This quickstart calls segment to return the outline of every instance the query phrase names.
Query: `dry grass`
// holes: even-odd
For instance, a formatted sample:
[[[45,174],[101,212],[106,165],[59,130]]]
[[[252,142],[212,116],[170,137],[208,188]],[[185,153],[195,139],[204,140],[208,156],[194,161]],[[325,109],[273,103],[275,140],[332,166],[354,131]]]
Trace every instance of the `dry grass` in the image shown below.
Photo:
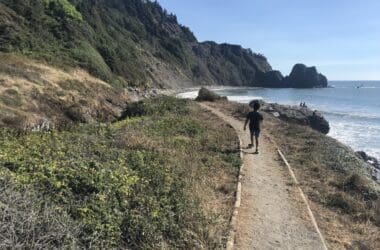
[[[204,234],[206,237],[204,242],[198,242],[198,246],[203,249],[223,249],[228,235],[228,228],[234,205],[238,170],[240,166],[239,155],[239,143],[238,138],[234,129],[210,112],[201,109],[198,105],[192,104],[190,114],[194,114],[187,119],[191,123],[195,122],[201,124],[202,136],[200,143],[201,148],[195,144],[191,135],[184,135],[176,136],[172,138],[160,135],[153,134],[148,137],[142,131],[124,134],[117,143],[119,146],[125,146],[140,150],[143,148],[164,153],[169,158],[181,159],[177,164],[186,166],[187,172],[184,176],[191,185],[189,191],[189,195],[196,197],[199,201],[201,210],[204,211],[210,221],[208,225],[204,228]],[[193,144],[193,150],[189,151],[188,144]],[[230,162],[234,167],[228,167],[225,162]],[[144,126],[151,126],[154,131],[154,124],[146,124]],[[210,143],[215,145],[210,152]],[[225,161],[220,161],[221,156]]]
[[[95,120],[100,121],[110,121],[114,120],[118,117],[128,98],[125,91],[118,90],[113,88],[106,83],[90,75],[83,70],[73,69],[62,70],[38,63],[25,58],[7,54],[0,54],[0,111],[8,110],[0,113],[0,125],[11,125],[15,127],[28,127],[32,128],[40,125],[43,120],[49,120],[51,124],[57,125],[70,123],[73,121],[83,121],[87,122]]]
[[[16,187],[8,180],[4,179],[0,179],[0,249],[51,249],[59,247],[61,248],[74,249],[79,247],[77,236],[81,229],[80,223],[75,223],[65,211],[61,211],[58,207],[54,207],[49,201],[35,193],[31,187],[21,189]]]
[[[323,231],[332,249],[380,249],[379,221],[380,215],[380,185],[371,179],[370,168],[366,163],[356,157],[355,153],[350,148],[331,138],[313,130],[309,127],[287,123],[269,114],[264,114],[265,118],[263,134],[269,135],[278,145],[285,154],[288,160],[294,169],[298,179],[301,183],[302,188],[310,200],[312,208]],[[220,102],[215,104],[211,104],[227,113],[244,120],[248,106],[229,102]]]

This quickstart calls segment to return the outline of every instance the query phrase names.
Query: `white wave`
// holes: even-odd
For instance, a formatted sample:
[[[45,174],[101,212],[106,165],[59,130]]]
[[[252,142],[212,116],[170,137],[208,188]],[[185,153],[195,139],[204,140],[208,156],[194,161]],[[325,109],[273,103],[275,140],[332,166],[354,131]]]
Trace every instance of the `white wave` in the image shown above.
[[[380,159],[380,149],[377,143],[380,139],[380,125],[370,125],[353,123],[343,122],[335,122],[330,124],[331,128],[329,135],[345,144],[349,145],[356,151],[365,151],[370,155]]]
[[[241,87],[221,86],[207,86],[207,88],[211,90],[216,92],[220,92],[232,90],[250,90],[259,89],[261,88],[253,87],[248,87],[250,88],[245,87]],[[182,93],[177,94],[177,97],[187,99],[195,99],[198,95],[198,93],[200,89],[200,87],[196,87],[198,88],[191,88],[186,91]],[[230,95],[232,96],[228,96],[229,100],[246,103],[249,102],[255,99],[260,100],[264,99],[262,97],[248,96],[236,96]],[[226,96],[222,93],[217,93],[223,95],[221,96]]]
[[[228,96],[228,98],[229,100],[241,103],[248,103],[252,101],[253,100],[263,100],[263,98],[259,96]]]
[[[340,117],[354,118],[359,119],[367,119],[376,120],[380,120],[380,116],[379,115],[367,114],[363,113],[347,112],[331,111],[321,110],[324,114],[329,115]]]
[[[177,93],[177,97],[185,99],[195,99],[197,97],[199,90],[195,91],[186,92],[178,94]]]

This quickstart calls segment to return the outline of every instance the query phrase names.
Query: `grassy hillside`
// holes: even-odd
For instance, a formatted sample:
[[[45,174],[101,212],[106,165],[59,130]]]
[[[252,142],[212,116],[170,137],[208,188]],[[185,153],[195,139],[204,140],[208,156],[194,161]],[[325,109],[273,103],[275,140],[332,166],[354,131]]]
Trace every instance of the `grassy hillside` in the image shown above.
[[[85,247],[109,249],[114,248],[145,249],[214,249],[223,248],[232,211],[240,159],[238,149],[238,140],[234,131],[217,118],[202,110],[196,105],[188,101],[171,98],[161,98],[134,104],[125,114],[129,117],[113,124],[83,125],[64,132],[40,133],[22,132],[10,129],[1,129],[0,152],[0,248],[24,247],[65,248],[80,248]]]
[[[265,57],[240,47],[224,44],[220,45],[213,43],[198,43],[192,32],[186,27],[179,24],[175,15],[168,13],[156,2],[137,0],[97,0],[0,0],[0,51],[20,54],[59,66],[82,67],[95,76],[116,86],[132,85],[142,87],[158,86],[162,87],[200,84],[258,85],[264,73],[271,69]]]
[[[88,74],[85,70],[75,69],[69,69],[65,70],[55,67],[45,65],[23,57],[0,53],[0,126],[7,127],[36,129],[38,130],[63,129],[70,126],[75,123],[79,123],[99,121],[108,121],[117,120],[129,99],[126,91],[113,88],[105,82]]]

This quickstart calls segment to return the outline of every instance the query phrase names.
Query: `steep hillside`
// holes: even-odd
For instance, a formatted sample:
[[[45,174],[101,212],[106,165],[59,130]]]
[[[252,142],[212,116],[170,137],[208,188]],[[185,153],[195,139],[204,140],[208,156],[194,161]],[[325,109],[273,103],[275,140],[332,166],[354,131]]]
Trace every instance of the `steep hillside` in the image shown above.
[[[118,119],[127,102],[130,100],[127,91],[113,88],[105,82],[88,74],[86,71],[79,69],[70,69],[64,70],[54,67],[49,66],[21,57],[0,53],[0,127],[27,128],[34,130],[50,130],[54,127],[58,129],[66,128],[74,122],[110,121]]]
[[[202,84],[247,85],[261,85],[264,73],[270,71],[271,67],[264,56],[252,52],[239,46],[224,44],[220,45],[212,42],[199,43],[191,31],[178,23],[175,15],[169,14],[156,2],[136,0],[24,0],[0,0],[0,51],[20,54],[60,66],[81,67],[87,70],[92,74],[110,83],[114,86],[163,87],[185,86]]]

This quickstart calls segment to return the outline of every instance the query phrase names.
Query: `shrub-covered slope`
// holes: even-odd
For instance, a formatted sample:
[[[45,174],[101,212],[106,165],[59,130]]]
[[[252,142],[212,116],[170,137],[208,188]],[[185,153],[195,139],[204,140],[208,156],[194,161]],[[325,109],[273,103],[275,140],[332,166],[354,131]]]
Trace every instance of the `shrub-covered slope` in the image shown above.
[[[225,44],[220,45],[212,42],[198,43],[191,31],[178,23],[175,15],[169,14],[156,2],[136,0],[0,0],[0,51],[18,53],[63,66],[80,66],[90,71],[90,73],[118,86],[132,85],[139,86],[171,86],[203,84],[253,85],[259,85],[264,73],[272,70],[265,57],[238,46]]]
[[[234,130],[190,101],[167,98],[162,98],[133,104],[126,114],[129,118],[113,124],[85,125],[63,132],[42,133],[24,132],[8,129],[0,129],[0,217],[1,249],[21,248],[98,249],[223,249],[234,202],[234,196],[240,162],[238,139]]]

